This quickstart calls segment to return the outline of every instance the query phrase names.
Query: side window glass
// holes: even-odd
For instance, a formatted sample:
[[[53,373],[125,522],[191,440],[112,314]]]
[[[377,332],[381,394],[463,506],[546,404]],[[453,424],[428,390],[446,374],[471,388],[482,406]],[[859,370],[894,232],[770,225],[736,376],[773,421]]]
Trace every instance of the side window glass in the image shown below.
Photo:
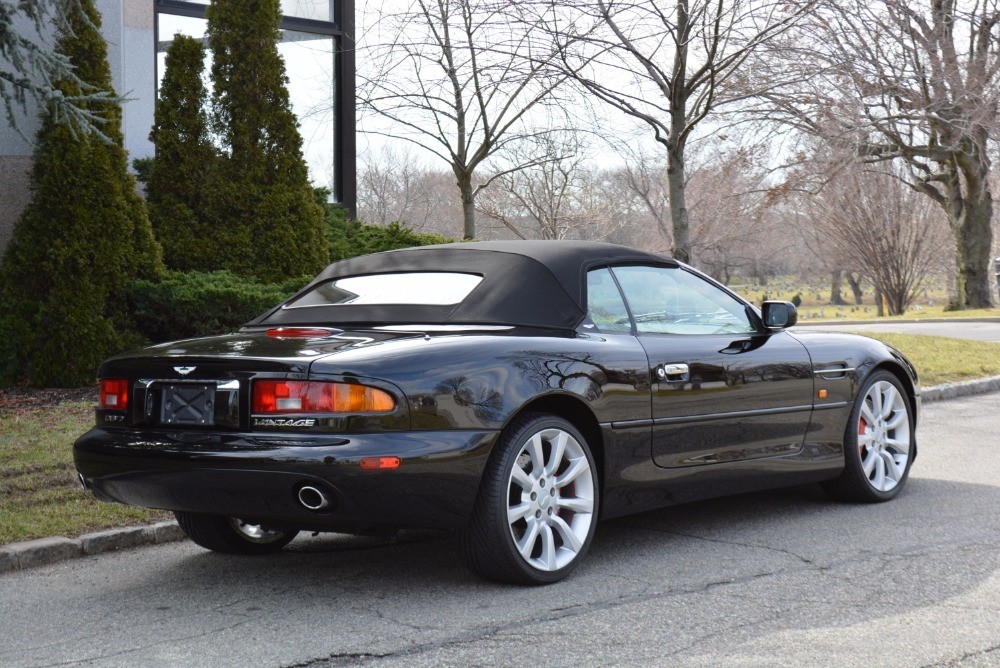
[[[588,315],[601,332],[620,332],[631,333],[631,323],[624,301],[611,273],[607,268],[588,271],[587,279],[587,307]]]
[[[635,318],[638,333],[677,334],[688,335],[756,332],[746,312],[744,305],[727,293],[696,275],[677,267],[621,266],[613,269]]]

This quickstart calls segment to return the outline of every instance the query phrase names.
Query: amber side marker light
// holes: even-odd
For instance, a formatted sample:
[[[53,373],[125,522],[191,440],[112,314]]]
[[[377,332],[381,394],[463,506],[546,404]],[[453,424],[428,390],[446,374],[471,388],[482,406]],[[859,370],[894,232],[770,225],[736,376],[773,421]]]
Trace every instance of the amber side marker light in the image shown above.
[[[400,467],[401,461],[399,457],[391,456],[384,456],[382,457],[365,457],[360,460],[360,468],[363,470],[371,470],[394,469]]]
[[[256,414],[321,413],[391,413],[396,407],[395,399],[388,393],[377,388],[362,385],[324,381],[254,380],[252,392],[252,410]]]
[[[128,399],[129,395],[127,379],[115,378],[102,378],[100,381],[100,408],[104,409],[119,410],[126,410],[128,405]]]

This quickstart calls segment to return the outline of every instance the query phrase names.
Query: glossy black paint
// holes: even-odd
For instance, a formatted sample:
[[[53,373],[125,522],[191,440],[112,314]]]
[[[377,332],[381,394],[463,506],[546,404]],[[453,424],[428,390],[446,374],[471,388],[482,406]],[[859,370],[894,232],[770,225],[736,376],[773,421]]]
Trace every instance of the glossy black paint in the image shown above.
[[[844,429],[855,398],[866,378],[875,370],[884,368],[897,376],[907,391],[913,412],[914,424],[918,423],[920,411],[920,386],[916,370],[904,356],[893,348],[877,340],[855,335],[809,330],[796,330],[790,334],[803,343],[810,354],[816,390],[827,390],[827,398],[816,400],[806,442],[840,447],[844,437]],[[913,457],[917,454],[915,441]]]
[[[592,448],[600,475],[603,518],[699,499],[833,478],[844,468],[844,432],[857,391],[870,372],[885,367],[901,378],[917,411],[920,392],[915,370],[898,352],[875,340],[844,334],[768,330],[752,308],[759,332],[745,335],[660,335],[602,334],[584,323],[575,331],[514,327],[459,327],[452,330],[397,331],[362,326],[315,339],[269,337],[263,327],[250,327],[231,335],[162,344],[107,360],[99,376],[127,378],[134,391],[128,411],[97,410],[97,426],[75,442],[76,466],[98,498],[151,507],[228,515],[301,529],[363,531],[371,527],[425,527],[461,529],[468,519],[489,454],[504,428],[525,411],[559,415],[576,425]],[[309,424],[268,423],[251,415],[250,390],[260,378],[317,379],[374,386],[392,394],[398,405],[392,413],[378,415],[302,416]],[[216,383],[215,426],[167,428],[157,422],[165,385]],[[296,502],[296,490],[306,483],[328,491],[335,502],[321,513],[307,510]],[[361,457],[399,456],[402,465],[392,470],[361,470]],[[677,362],[689,365],[687,377],[658,378],[656,368]]]
[[[778,301],[766,301],[762,303],[761,312],[761,316],[765,326],[771,329],[778,330],[793,327],[797,322],[797,311],[795,306],[792,302]]]
[[[149,507],[228,515],[303,528],[348,531],[380,526],[458,529],[467,521],[496,432],[486,431],[409,432],[334,436],[172,432],[163,430],[128,430],[97,427],[78,439],[75,449],[75,463],[98,498]],[[328,492],[333,502],[329,512],[311,512],[300,505],[296,498],[298,489],[306,483]],[[399,470],[365,471],[358,466],[362,456],[395,455],[403,459]]]
[[[654,417],[653,457],[658,466],[669,467],[701,465],[795,453],[801,449],[811,412],[813,384],[808,355],[801,343],[784,332],[769,335],[735,336],[731,334],[682,337],[663,335],[644,335],[639,338],[653,366],[686,363],[690,369],[689,377],[679,380],[666,378],[655,385],[652,400]]]

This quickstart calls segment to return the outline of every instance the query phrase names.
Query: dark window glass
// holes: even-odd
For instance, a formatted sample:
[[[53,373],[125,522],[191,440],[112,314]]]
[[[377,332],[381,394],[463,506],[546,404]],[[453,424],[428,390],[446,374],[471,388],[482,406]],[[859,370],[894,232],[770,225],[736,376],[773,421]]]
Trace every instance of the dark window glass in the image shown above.
[[[636,322],[637,332],[644,333],[693,335],[697,334],[746,333],[756,331],[742,303],[716,286],[682,268],[645,266],[622,266],[613,270],[620,283]]]
[[[304,18],[321,21],[333,21],[333,9],[331,0],[281,0],[280,5],[282,15],[287,16]],[[209,0],[186,0],[189,2],[204,5],[210,4]]]
[[[611,273],[607,268],[588,271],[587,282],[587,305],[588,315],[601,332],[631,332],[631,322],[624,301]]]

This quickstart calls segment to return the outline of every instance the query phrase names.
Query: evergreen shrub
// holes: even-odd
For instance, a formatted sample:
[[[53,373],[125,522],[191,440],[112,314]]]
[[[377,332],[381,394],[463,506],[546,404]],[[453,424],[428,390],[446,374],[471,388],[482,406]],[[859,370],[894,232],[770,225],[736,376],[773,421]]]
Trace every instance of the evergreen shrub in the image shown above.
[[[204,68],[204,49],[200,41],[189,36],[175,35],[166,53],[164,74],[156,103],[150,139],[156,147],[156,157],[148,164],[146,184],[147,206],[154,231],[163,248],[164,262],[169,268],[184,270],[192,269],[211,270],[222,267],[227,250],[211,218],[214,186],[219,159],[218,153],[209,138],[207,114],[205,108],[207,94],[202,76]]]
[[[419,233],[401,222],[393,222],[385,226],[365,223],[357,220],[348,220],[346,209],[331,207],[327,215],[327,237],[331,261],[335,261],[366,254],[418,246],[454,243],[455,239],[432,233]]]
[[[36,136],[33,166],[30,177],[32,200],[17,223],[0,268],[0,384],[30,383],[41,386],[74,386],[93,383],[99,362],[130,344],[122,332],[126,314],[121,291],[136,277],[155,278],[162,270],[159,247],[156,243],[133,177],[128,173],[122,133],[120,107],[106,95],[98,95],[83,103],[96,119],[103,137],[96,136],[61,116],[52,104],[42,111],[41,126]],[[79,80],[114,97],[105,43],[99,31],[100,17],[91,0],[68,5],[66,20],[57,33],[55,52],[69,59]],[[64,97],[80,96],[84,93],[76,80],[63,80],[57,86]]]
[[[239,276],[227,271],[207,272],[185,272],[169,271],[162,281],[135,280],[126,291],[126,300],[132,316],[132,326],[135,332],[151,342],[161,342],[230,332],[269,310],[295,293],[311,280],[311,275],[291,278],[281,283],[267,284]]]
[[[216,266],[265,281],[278,281],[290,275],[314,274],[328,264],[328,247],[324,237],[324,210],[314,197],[302,151],[302,140],[289,98],[284,63],[278,52],[280,0],[214,0],[207,9],[209,43],[213,56],[211,73],[213,85],[210,121],[224,152],[211,204],[218,238],[225,241],[215,245]]]

